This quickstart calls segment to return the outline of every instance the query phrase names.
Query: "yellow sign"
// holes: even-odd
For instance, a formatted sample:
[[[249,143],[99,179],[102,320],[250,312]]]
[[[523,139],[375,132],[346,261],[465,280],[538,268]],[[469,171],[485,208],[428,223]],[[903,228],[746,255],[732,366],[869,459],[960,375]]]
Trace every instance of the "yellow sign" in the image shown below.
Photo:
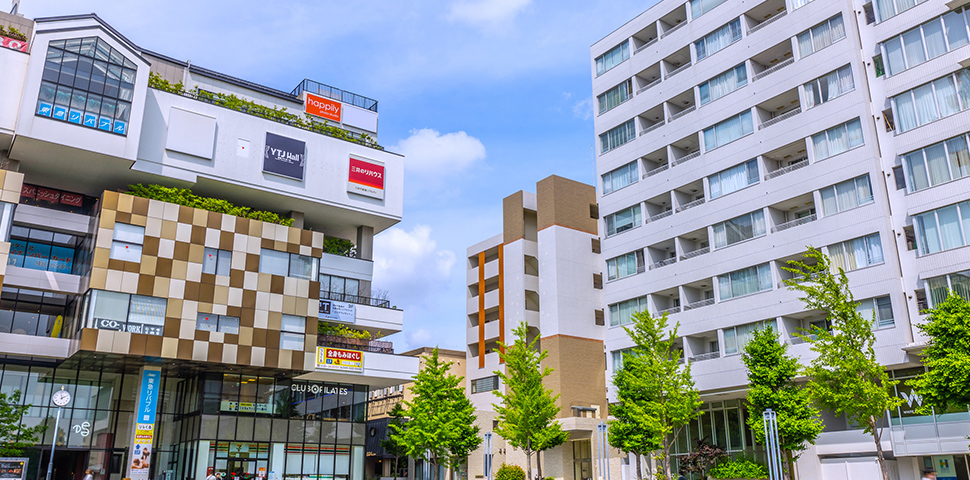
[[[354,372],[363,372],[363,352],[359,351],[317,346],[316,368],[320,369],[324,369]]]

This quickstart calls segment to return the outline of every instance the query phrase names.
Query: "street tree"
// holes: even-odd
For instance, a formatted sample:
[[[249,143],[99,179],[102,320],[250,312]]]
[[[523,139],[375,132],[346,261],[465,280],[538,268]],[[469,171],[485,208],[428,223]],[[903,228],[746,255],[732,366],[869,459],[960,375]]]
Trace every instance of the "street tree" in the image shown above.
[[[42,434],[47,430],[47,425],[42,424],[31,427],[22,422],[22,418],[33,405],[27,404],[21,405],[22,392],[18,389],[9,394],[0,393],[0,457],[21,457],[25,449],[37,443],[37,436]]]
[[[636,455],[638,464],[642,454],[646,452],[657,452],[654,457],[657,461],[656,478],[666,480],[674,478],[670,460],[670,453],[674,443],[685,427],[702,414],[698,409],[702,403],[690,372],[690,363],[682,363],[682,353],[673,345],[680,324],[669,327],[667,313],[659,317],[653,317],[647,312],[637,312],[632,315],[632,324],[624,328],[634,344],[632,350],[623,356],[623,365],[614,375],[614,384],[617,388],[617,404],[610,408],[615,419],[610,422],[610,442],[612,446]],[[637,466],[638,480],[642,480],[639,465]]]
[[[538,337],[528,340],[528,325],[524,321],[512,331],[516,340],[510,345],[500,344],[499,356],[505,365],[505,371],[495,371],[505,386],[505,392],[494,392],[501,402],[493,405],[498,417],[498,426],[495,430],[510,445],[525,452],[527,478],[532,479],[532,454],[537,453],[537,470],[541,477],[541,464],[538,453],[562,444],[568,439],[568,432],[563,431],[561,425],[555,421],[560,409],[556,403],[560,395],[553,396],[551,390],[545,388],[541,381],[554,370],[550,367],[542,367],[541,362],[549,355],[546,350],[539,351],[537,344]]]
[[[388,414],[388,434],[385,439],[381,441],[381,445],[386,454],[394,456],[393,473],[393,477],[397,479],[400,467],[399,463],[401,456],[406,458],[407,453],[404,445],[398,442],[401,440],[400,436],[391,435],[395,430],[399,431],[403,431],[406,427],[405,417],[406,413],[401,403],[396,403]]]
[[[439,480],[439,467],[443,465],[454,469],[458,467],[468,454],[479,446],[482,440],[478,435],[480,429],[475,423],[476,418],[474,406],[465,395],[463,385],[464,378],[451,374],[449,368],[453,362],[441,361],[436,347],[430,356],[424,358],[423,365],[410,388],[414,399],[403,402],[402,412],[398,412],[400,418],[405,418],[406,422],[389,422],[390,440],[400,446],[406,456],[424,461],[434,469],[433,480]]]
[[[919,330],[929,337],[928,343],[922,354],[924,364],[929,370],[907,383],[923,398],[922,413],[930,414],[930,408],[935,409],[937,413],[942,413],[955,409],[965,411],[970,402],[970,384],[967,380],[970,376],[970,303],[951,291],[947,299],[930,310],[926,323],[918,325]]]
[[[850,422],[862,426],[864,431],[873,437],[883,480],[889,480],[889,473],[882,447],[884,412],[896,408],[902,401],[893,394],[896,381],[890,379],[886,371],[877,360],[874,349],[875,336],[873,331],[874,313],[867,317],[860,312],[848,285],[848,279],[841,267],[835,272],[828,257],[816,248],[809,247],[803,260],[789,261],[785,270],[793,274],[793,278],[785,281],[789,288],[803,294],[801,298],[807,309],[823,312],[829,321],[831,330],[814,328],[811,337],[806,337],[811,343],[811,349],[818,355],[804,371],[810,380],[807,386],[814,404],[838,414],[845,414]]]
[[[779,444],[784,456],[785,476],[789,479],[794,478],[794,462],[809,443],[813,444],[823,428],[818,409],[812,404],[809,390],[799,387],[794,380],[801,370],[798,359],[787,354],[788,345],[779,341],[779,336],[773,328],[755,330],[753,338],[745,345],[742,357],[748,371],[748,424],[758,443],[765,445],[763,413],[767,408],[773,410],[777,416]]]

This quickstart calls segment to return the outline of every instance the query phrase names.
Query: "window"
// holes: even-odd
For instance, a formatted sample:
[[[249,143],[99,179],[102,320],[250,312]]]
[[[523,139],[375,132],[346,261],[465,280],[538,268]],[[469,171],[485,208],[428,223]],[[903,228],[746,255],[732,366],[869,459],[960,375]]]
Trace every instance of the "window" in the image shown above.
[[[752,115],[750,110],[748,110],[724,120],[712,126],[707,128],[703,131],[704,139],[705,151],[709,151],[724,145],[753,132]]]
[[[634,118],[623,124],[608,131],[600,135],[601,149],[601,153],[605,153],[618,147],[635,139],[637,135]]]
[[[698,61],[708,57],[736,42],[742,38],[742,33],[740,19],[735,19],[695,42],[696,57]]]
[[[641,206],[638,204],[606,216],[605,220],[607,227],[607,236],[611,236],[639,226],[641,223]]]
[[[625,41],[600,57],[596,58],[596,66],[597,76],[601,75],[628,59],[630,55],[628,42]]]
[[[718,276],[719,296],[722,301],[772,289],[772,276],[769,263],[768,263],[732,272]]]
[[[92,290],[87,324],[88,328],[123,331],[133,333],[141,333],[162,336],[168,299],[100,290]]]
[[[926,255],[967,245],[970,238],[970,202],[961,202],[961,203],[944,207],[914,216],[914,223],[916,230],[920,255]]]
[[[53,41],[49,43],[36,111],[37,115],[122,135],[127,134],[137,66],[117,50],[113,49],[105,40],[97,37],[88,37]]]
[[[740,216],[713,226],[714,240],[715,248],[722,248],[746,240],[766,234],[766,228],[763,209],[754,212]]]
[[[965,300],[970,301],[970,270],[967,270],[933,278],[927,279],[926,284],[929,298],[930,308],[945,301],[951,291]]]
[[[876,11],[877,19],[881,22],[926,1],[927,0],[876,0],[874,1]]]
[[[966,44],[970,41],[968,34],[966,12],[963,8],[935,18],[898,36],[890,38],[881,44],[882,51],[888,67],[888,75],[893,75]]]
[[[603,180],[603,194],[605,195],[637,182],[639,178],[637,162],[634,161],[602,176]]]
[[[745,64],[743,63],[703,83],[699,87],[701,105],[704,105],[720,98],[746,85],[747,85],[747,73]]]
[[[643,250],[638,250],[607,260],[608,280],[613,280],[636,274],[637,273],[643,271],[644,265],[644,261]]]
[[[931,145],[915,152],[904,155],[903,160],[909,192],[914,192],[952,180],[970,175],[970,154],[966,134],[935,144]]]
[[[280,350],[304,350],[305,337],[307,321],[306,317],[283,314],[281,323],[280,346]]]
[[[806,98],[807,108],[809,109],[838,97],[854,89],[854,83],[850,64],[837,70],[805,84]]]
[[[627,80],[597,97],[598,103],[598,113],[602,114],[610,110],[632,98],[632,80]]]
[[[876,76],[876,77],[880,77],[885,75],[885,68],[883,60],[882,55],[878,55],[873,58],[873,64]]]
[[[12,226],[10,232],[10,249],[8,259],[8,264],[24,268],[63,273],[80,273],[75,271],[75,260],[83,238],[77,236],[38,229],[32,229],[20,226]]]
[[[645,310],[647,307],[647,297],[645,296],[620,302],[609,306],[610,314],[610,326],[617,326],[631,323],[633,313]]]
[[[860,119],[857,118],[814,135],[812,137],[815,159],[822,160],[842,153],[856,147],[863,145],[864,141]]]
[[[806,5],[812,1],[813,0],[792,0],[792,9],[794,10]]]
[[[822,204],[823,216],[831,215],[873,202],[873,196],[870,181],[868,175],[864,175],[820,190]]]
[[[204,248],[203,267],[202,272],[205,274],[210,274],[228,276],[230,273],[230,268],[232,253],[231,251],[208,248]]]
[[[803,58],[824,48],[840,40],[845,37],[845,30],[841,13],[801,33],[797,37],[800,58]]]
[[[273,275],[286,276],[314,281],[317,280],[319,265],[319,259],[303,255],[287,253],[269,249],[261,249],[260,258],[260,273],[268,273]]]
[[[219,315],[204,313],[199,313],[197,317],[197,330],[234,334],[238,334],[240,322],[238,317]]]
[[[492,376],[476,379],[471,381],[472,391],[473,394],[492,391],[498,389],[498,377],[494,375]]]
[[[892,98],[894,110],[894,115],[899,132],[904,132],[917,127],[954,114],[970,107],[970,70],[963,69],[957,72],[898,95]]]
[[[760,177],[756,158],[744,163],[715,174],[709,177],[710,198],[713,199],[729,194],[759,182]]]
[[[145,228],[141,226],[121,223],[116,223],[114,228],[112,245],[110,254],[110,258],[130,262],[140,262]]]
[[[320,299],[325,300],[330,300],[343,301],[355,303],[361,303],[359,295],[360,291],[360,280],[330,275],[320,274]]]
[[[892,309],[891,301],[889,296],[884,296],[860,301],[855,309],[866,318],[869,319],[875,318],[874,326],[878,328],[889,327],[894,325],[894,319]]]
[[[755,322],[735,327],[728,328],[724,330],[725,355],[738,354],[753,338],[754,332],[758,330],[764,330],[770,328],[778,332],[778,330],[775,319],[770,321]]]
[[[882,247],[878,232],[874,234],[857,238],[829,246],[829,256],[832,260],[832,271],[836,273],[841,269],[847,272],[883,263]]]
[[[694,20],[723,3],[726,0],[690,0],[691,15],[691,19]]]
[[[63,323],[72,313],[71,303],[75,297],[64,294],[6,287],[0,291],[0,332],[58,338],[62,336],[69,339],[69,335],[62,334],[62,327],[58,325],[58,316]]]
[[[618,350],[611,352],[612,362],[612,371],[615,372],[621,369],[623,364],[623,358],[633,352],[633,348],[628,348],[626,349]]]

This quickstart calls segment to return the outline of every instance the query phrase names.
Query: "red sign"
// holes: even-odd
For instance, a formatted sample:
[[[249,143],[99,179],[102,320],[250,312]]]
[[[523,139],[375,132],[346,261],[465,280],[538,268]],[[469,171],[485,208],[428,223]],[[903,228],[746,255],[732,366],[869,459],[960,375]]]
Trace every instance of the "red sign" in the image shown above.
[[[362,195],[383,199],[384,189],[384,180],[385,168],[383,164],[356,158],[350,156],[349,163],[348,191]]]
[[[83,205],[83,197],[82,195],[65,192],[62,192],[61,195],[60,203],[80,207]]]
[[[37,187],[32,185],[24,184],[23,183],[21,196],[27,198],[35,198],[36,194]]]
[[[362,352],[358,351],[339,349],[332,348],[328,348],[326,354],[326,358],[330,359],[341,360],[362,361]]]
[[[27,53],[28,46],[28,42],[14,39],[6,37],[0,37],[0,46],[6,48],[23,52]]]
[[[331,120],[341,123],[342,113],[342,103],[327,99],[323,97],[308,93],[306,94],[305,109],[306,113]]]
[[[43,188],[38,188],[36,197],[38,200],[42,200],[47,201],[53,203],[58,203],[60,199],[61,192],[56,190],[49,189]]]

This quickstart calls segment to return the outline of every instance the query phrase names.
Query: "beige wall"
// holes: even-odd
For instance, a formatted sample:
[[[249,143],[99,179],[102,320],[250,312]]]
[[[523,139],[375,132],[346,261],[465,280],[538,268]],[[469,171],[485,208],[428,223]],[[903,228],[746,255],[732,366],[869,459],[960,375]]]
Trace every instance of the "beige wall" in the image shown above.
[[[537,197],[538,229],[541,230],[553,225],[557,225],[597,235],[597,219],[591,216],[591,205],[596,205],[595,187],[557,176],[550,176],[537,183]]]
[[[602,340],[575,337],[564,335],[556,335],[540,339],[541,349],[548,351],[548,356],[543,362],[543,367],[551,367],[554,371],[543,381],[547,388],[551,389],[554,395],[560,395],[558,403],[561,408],[558,418],[565,418],[575,416],[572,407],[592,407],[600,410],[592,415],[596,418],[606,418],[605,411],[607,403],[606,397],[605,370],[606,366]]]

